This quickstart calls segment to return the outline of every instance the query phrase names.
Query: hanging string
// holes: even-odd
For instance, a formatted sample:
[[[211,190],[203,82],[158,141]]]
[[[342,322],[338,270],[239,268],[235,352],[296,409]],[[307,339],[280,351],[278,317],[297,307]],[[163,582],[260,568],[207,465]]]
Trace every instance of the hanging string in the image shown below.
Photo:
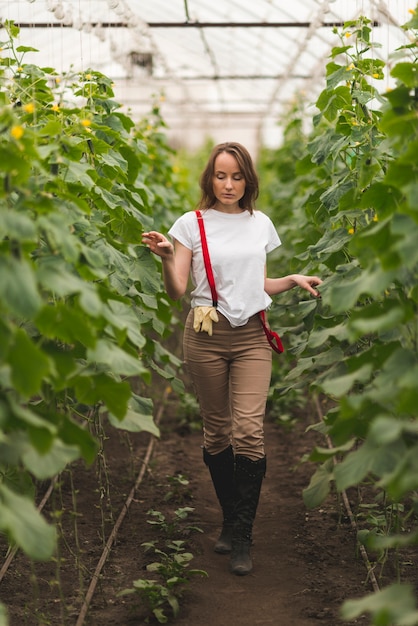
[[[306,32],[305,37],[297,46],[295,54],[291,57],[287,66],[282,76],[278,81],[274,89],[271,94],[257,128],[258,144],[261,145],[261,133],[264,120],[270,113],[279,93],[283,88],[283,86],[289,79],[299,58],[307,49],[309,43],[312,38],[317,32],[322,25],[324,17],[329,10],[329,4],[331,0],[323,0],[316,14],[312,20]]]

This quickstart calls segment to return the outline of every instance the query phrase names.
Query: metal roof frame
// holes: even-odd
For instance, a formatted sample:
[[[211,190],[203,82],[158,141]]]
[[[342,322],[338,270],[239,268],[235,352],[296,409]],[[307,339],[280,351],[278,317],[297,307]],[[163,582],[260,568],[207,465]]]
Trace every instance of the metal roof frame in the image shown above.
[[[21,43],[39,48],[41,57],[54,58],[63,73],[70,67],[77,71],[91,67],[103,72],[114,81],[116,98],[135,116],[143,115],[152,107],[151,99],[161,93],[161,109],[175,143],[197,141],[209,136],[223,139],[236,124],[234,117],[243,124],[242,135],[255,145],[280,141],[277,120],[302,90],[308,103],[314,102],[324,85],[325,65],[332,46],[339,44],[333,29],[362,14],[370,18],[376,30],[376,40],[381,35],[388,49],[390,40],[400,44],[405,42],[405,34],[399,25],[408,19],[406,0],[391,1],[391,7],[383,0],[293,0],[285,5],[279,0],[126,0],[0,0],[0,18],[11,19],[21,27]],[[140,62],[141,55],[152,55],[150,66]],[[34,55],[33,62],[45,63]],[[375,55],[386,55],[376,50]]]

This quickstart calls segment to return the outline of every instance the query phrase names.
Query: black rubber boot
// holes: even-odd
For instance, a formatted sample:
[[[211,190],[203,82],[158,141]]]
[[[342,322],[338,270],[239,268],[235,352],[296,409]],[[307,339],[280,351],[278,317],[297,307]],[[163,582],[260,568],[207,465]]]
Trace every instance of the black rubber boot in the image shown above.
[[[236,455],[235,460],[235,480],[236,498],[235,519],[232,537],[232,544],[230,566],[230,571],[237,575],[246,575],[252,571],[253,566],[250,551],[252,540],[252,530],[259,500],[262,482],[266,472],[266,457],[254,461],[242,455]]]
[[[235,505],[235,493],[234,480],[235,464],[232,446],[228,446],[225,450],[218,454],[214,455],[209,454],[205,448],[203,450],[203,458],[206,465],[208,466],[217,497],[223,512],[223,523],[220,535],[214,547],[214,551],[220,554],[226,554],[230,552],[234,519]]]

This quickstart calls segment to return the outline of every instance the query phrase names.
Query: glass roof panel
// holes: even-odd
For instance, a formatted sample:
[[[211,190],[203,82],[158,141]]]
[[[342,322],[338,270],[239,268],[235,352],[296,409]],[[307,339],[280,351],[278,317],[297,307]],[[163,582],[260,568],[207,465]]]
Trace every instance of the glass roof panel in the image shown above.
[[[410,0],[293,0],[285,3],[281,0],[7,0],[0,2],[0,18],[13,20],[21,26],[20,44],[36,47],[41,52],[26,56],[26,61],[55,67],[59,72],[78,71],[93,68],[112,78],[115,84],[115,96],[134,117],[145,115],[150,111],[154,94],[164,94],[161,108],[174,144],[198,145],[209,135],[218,140],[245,138],[254,145],[260,141],[271,144],[281,140],[277,120],[298,92],[303,92],[308,103],[313,103],[324,86],[325,67],[331,48],[339,42],[332,26],[363,14],[380,24],[373,30],[373,38],[383,46],[374,53],[386,61],[389,53],[407,40],[400,26],[409,19]],[[388,79],[378,87],[383,91],[389,84]]]

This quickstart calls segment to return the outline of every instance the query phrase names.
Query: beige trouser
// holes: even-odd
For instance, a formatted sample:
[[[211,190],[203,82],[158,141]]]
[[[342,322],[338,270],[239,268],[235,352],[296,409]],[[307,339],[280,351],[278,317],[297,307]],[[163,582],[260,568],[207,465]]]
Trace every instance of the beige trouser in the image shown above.
[[[193,311],[190,311],[186,321],[183,342],[184,360],[198,398],[203,423],[204,439],[204,446],[209,454],[219,454],[232,443],[236,454],[243,455],[255,461],[265,456],[263,423],[271,376],[272,352],[266,338],[258,315],[253,316],[246,325],[233,329],[226,318],[219,313],[219,322],[213,324],[213,336],[203,332],[196,333],[193,328]]]

